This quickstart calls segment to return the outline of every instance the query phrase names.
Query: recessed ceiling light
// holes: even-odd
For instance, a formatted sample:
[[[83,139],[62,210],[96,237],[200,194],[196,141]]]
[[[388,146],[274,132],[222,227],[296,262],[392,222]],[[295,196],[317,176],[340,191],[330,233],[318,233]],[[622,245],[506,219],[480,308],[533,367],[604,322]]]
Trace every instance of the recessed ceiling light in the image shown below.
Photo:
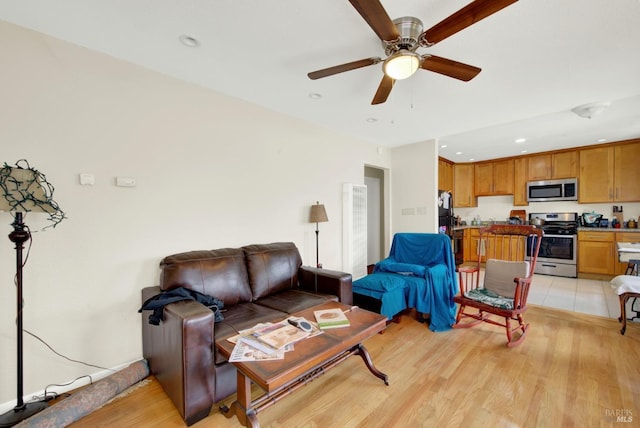
[[[527,141],[526,138],[519,138],[515,140],[515,143],[523,143]]]
[[[460,152],[456,152],[456,155],[460,155],[463,153],[459,151]]]
[[[191,36],[185,35],[184,34],[179,36],[179,41],[184,45],[188,47],[199,47],[200,43],[197,39]]]
[[[526,153],[529,151],[527,150],[522,150],[521,153]]]
[[[469,161],[473,161],[476,159],[474,158],[470,158]]]
[[[598,139],[597,142],[604,142],[608,140],[605,138],[600,138],[602,139]]]
[[[322,95],[318,93],[310,93],[309,96],[312,99],[317,100],[322,98]]]
[[[444,144],[439,147],[443,148],[446,148],[447,146],[448,145]]]
[[[367,123],[373,123],[377,122],[377,119],[372,117],[368,118],[366,120]]]

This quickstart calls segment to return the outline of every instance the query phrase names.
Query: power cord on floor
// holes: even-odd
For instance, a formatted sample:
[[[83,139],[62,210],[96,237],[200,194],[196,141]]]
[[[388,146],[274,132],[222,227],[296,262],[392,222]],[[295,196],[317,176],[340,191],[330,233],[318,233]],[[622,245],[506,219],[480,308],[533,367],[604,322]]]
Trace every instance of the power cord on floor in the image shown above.
[[[44,392],[42,396],[34,396],[32,397],[34,401],[40,401],[49,402],[61,396],[56,392],[47,392],[48,388],[53,387],[59,387],[68,386],[73,384],[79,380],[85,378],[89,378],[89,384],[93,384],[93,378],[89,375],[84,375],[77,378],[70,382],[63,384],[50,384],[45,387]],[[62,394],[66,397],[70,396],[72,394]]]

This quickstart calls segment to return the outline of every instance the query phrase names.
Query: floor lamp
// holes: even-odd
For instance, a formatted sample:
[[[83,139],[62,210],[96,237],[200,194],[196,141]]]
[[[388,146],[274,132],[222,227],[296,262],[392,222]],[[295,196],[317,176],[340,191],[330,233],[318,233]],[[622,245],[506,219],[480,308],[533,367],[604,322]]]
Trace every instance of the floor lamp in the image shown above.
[[[23,325],[22,319],[23,297],[23,255],[24,243],[30,239],[31,233],[23,221],[27,212],[38,212],[48,214],[54,228],[64,217],[64,213],[60,210],[56,202],[51,199],[53,188],[46,180],[44,175],[29,166],[25,159],[17,162],[15,168],[5,164],[0,170],[0,211],[9,211],[14,217],[13,230],[9,235],[9,240],[15,244],[16,254],[16,271],[15,280],[17,296],[16,300],[17,372],[17,402],[15,407],[0,416],[0,427],[9,427],[13,426],[46,408],[47,404],[43,401],[24,403],[23,398]]]
[[[324,205],[316,201],[316,205],[311,205],[310,218],[310,223],[316,223],[316,232],[315,230],[316,238],[316,267],[321,268],[322,266],[319,262],[319,232],[318,223],[323,222],[327,222],[328,219]]]

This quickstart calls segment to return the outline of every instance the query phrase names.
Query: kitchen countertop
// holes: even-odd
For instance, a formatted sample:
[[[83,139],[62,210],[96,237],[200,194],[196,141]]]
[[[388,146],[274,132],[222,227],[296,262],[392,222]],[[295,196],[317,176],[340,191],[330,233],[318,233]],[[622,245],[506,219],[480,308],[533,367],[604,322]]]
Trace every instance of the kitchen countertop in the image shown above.
[[[631,232],[640,233],[640,228],[630,228],[594,227],[578,227],[577,231],[598,232]],[[491,224],[508,224],[508,222],[493,222],[495,223],[490,223],[478,225],[468,225],[454,226],[453,230],[477,229],[489,226]]]
[[[623,228],[601,227],[580,227],[579,226],[578,231],[599,232],[631,232],[640,233],[640,229],[636,228]]]

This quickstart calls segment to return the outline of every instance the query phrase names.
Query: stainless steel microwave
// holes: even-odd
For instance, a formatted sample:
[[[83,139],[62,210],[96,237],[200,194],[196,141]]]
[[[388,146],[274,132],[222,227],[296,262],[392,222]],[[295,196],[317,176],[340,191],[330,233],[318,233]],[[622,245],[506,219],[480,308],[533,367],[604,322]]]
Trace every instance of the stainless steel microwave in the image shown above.
[[[578,201],[578,187],[577,178],[569,178],[567,179],[535,181],[531,181],[527,183],[527,201],[532,202],[563,201]]]

